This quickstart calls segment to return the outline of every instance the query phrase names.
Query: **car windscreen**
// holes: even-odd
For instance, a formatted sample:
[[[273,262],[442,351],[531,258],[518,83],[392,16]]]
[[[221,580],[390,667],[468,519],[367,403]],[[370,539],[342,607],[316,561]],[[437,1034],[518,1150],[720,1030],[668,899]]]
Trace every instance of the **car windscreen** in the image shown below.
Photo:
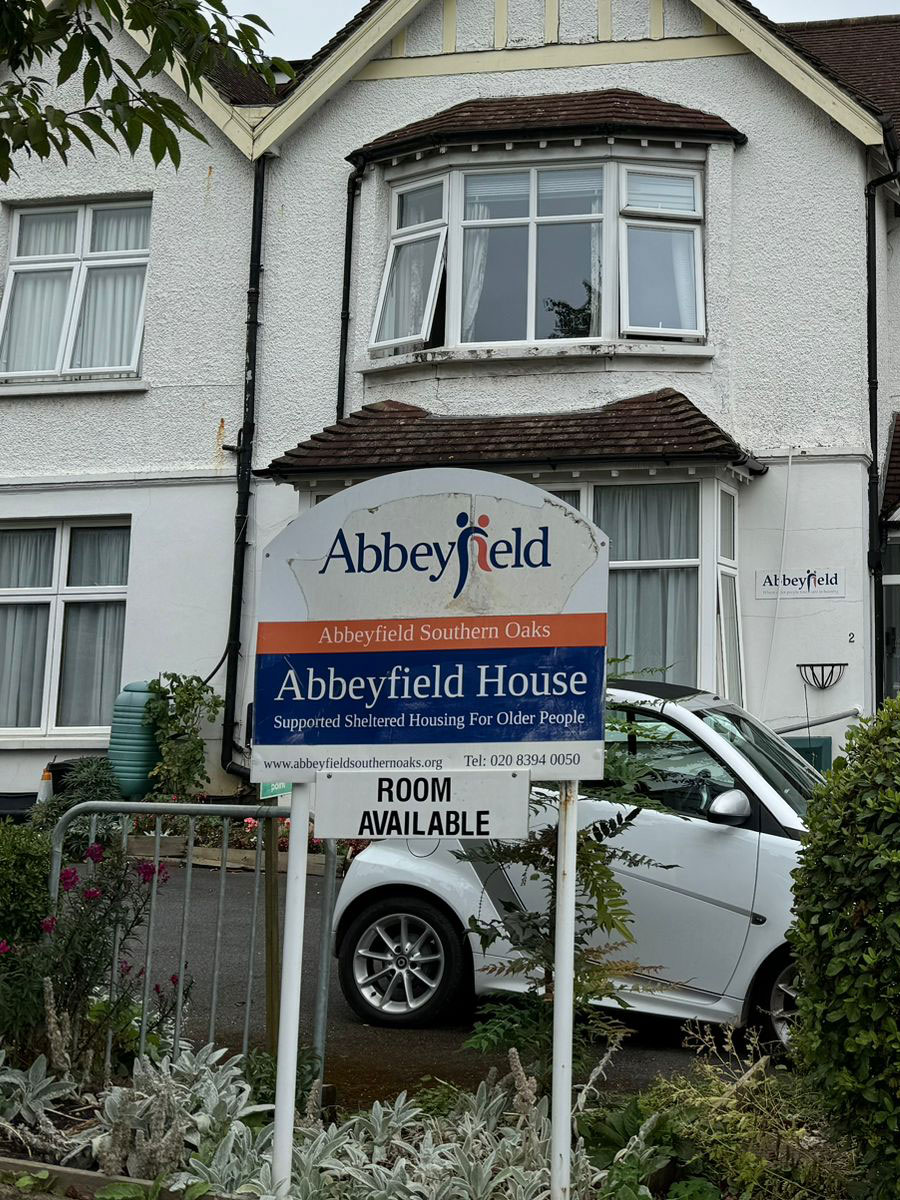
[[[736,747],[801,818],[805,818],[808,803],[816,785],[822,781],[822,776],[774,733],[737,706],[722,706],[696,713],[704,722]]]

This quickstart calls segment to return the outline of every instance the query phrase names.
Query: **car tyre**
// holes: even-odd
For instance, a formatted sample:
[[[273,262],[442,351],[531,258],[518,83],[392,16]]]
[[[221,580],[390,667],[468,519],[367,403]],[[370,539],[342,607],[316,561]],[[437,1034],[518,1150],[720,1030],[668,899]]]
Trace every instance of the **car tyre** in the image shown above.
[[[759,1030],[762,1043],[776,1051],[786,1052],[790,1043],[790,1035],[796,1012],[797,970],[794,961],[787,952],[776,957],[761,974],[754,989],[752,1022]]]
[[[435,1024],[458,999],[467,977],[464,933],[443,909],[423,898],[400,894],[380,897],[354,915],[342,939],[339,954],[339,980],[345,1000],[364,1022],[393,1027],[418,1027]]]

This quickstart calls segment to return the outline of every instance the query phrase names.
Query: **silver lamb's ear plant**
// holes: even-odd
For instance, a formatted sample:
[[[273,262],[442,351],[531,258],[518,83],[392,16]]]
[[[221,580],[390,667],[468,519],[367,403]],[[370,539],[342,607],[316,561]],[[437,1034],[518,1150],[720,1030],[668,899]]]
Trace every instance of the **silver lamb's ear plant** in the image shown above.
[[[72,1080],[58,1080],[55,1076],[48,1074],[46,1057],[42,1055],[35,1059],[27,1071],[4,1067],[5,1052],[0,1049],[0,1118],[11,1123],[19,1119],[33,1127],[42,1124],[46,1119],[47,1111],[54,1101],[72,1094],[77,1088]]]

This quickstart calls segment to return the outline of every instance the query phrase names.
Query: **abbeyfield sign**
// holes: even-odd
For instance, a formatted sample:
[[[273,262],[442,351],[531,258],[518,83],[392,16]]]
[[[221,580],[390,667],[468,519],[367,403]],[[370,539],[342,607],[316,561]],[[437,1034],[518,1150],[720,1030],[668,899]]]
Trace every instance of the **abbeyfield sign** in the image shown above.
[[[797,571],[790,570],[756,571],[756,599],[781,598],[812,599],[828,597],[840,598],[846,596],[846,570],[837,568],[807,568]]]
[[[252,767],[254,781],[312,781],[320,771],[393,773],[412,779],[452,770],[526,772],[542,779],[596,778],[602,770],[608,548],[604,535],[565,503],[531,485],[486,472],[436,469],[392,474],[348,488],[297,518],[266,548],[260,588]]]

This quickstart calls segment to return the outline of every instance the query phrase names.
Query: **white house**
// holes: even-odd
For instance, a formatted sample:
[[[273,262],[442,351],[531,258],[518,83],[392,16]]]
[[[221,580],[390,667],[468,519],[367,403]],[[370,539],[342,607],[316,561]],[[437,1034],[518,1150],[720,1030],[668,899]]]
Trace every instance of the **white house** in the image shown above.
[[[25,161],[2,197],[0,252],[7,264],[0,330],[0,794],[31,793],[46,760],[104,747],[111,703],[120,683],[172,670],[209,675],[228,694],[224,741],[211,730],[215,791],[233,789],[246,759],[257,552],[298,508],[377,471],[446,463],[501,469],[561,494],[597,519],[612,537],[611,648],[629,670],[666,668],[666,679],[723,692],[776,726],[872,709],[879,689],[899,686],[900,550],[881,547],[900,502],[900,438],[890,438],[900,379],[894,324],[900,280],[892,255],[896,183],[874,181],[894,171],[900,17],[779,28],[741,0],[374,0],[271,98],[255,79],[223,71],[197,105],[208,144],[185,141],[180,172],[103,152],[61,164]],[[837,747],[847,715],[811,729]]]

